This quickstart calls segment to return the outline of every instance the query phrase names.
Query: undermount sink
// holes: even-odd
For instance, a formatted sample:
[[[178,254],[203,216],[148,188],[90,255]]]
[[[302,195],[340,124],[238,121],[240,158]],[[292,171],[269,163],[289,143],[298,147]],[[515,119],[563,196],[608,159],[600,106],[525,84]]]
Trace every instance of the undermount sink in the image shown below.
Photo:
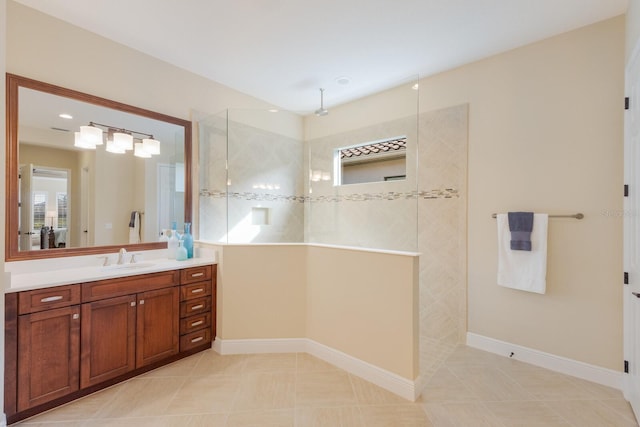
[[[138,269],[150,267],[156,264],[149,262],[140,262],[137,263],[116,264],[102,267],[102,270],[108,271],[115,270],[123,270]]]

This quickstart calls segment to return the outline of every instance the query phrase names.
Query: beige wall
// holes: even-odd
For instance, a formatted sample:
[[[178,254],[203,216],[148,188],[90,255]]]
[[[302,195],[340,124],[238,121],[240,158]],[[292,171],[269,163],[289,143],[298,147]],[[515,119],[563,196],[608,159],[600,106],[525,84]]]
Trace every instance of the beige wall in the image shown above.
[[[269,245],[265,246],[253,245],[231,245],[223,247],[220,265],[220,282],[218,290],[217,336],[222,339],[299,338],[306,336],[306,251],[303,245]]]
[[[418,261],[417,257],[343,249],[309,246],[308,251],[308,272],[307,335],[310,339],[397,374],[410,380],[418,378]]]
[[[622,189],[624,17],[618,17],[508,52],[422,80],[420,84],[420,111],[427,111],[464,102],[469,102],[468,229],[468,328],[471,332],[611,369],[620,370],[622,357],[622,222],[619,215],[622,208]],[[550,219],[547,294],[539,295],[503,288],[496,285],[497,256],[496,225],[490,214],[512,210],[528,210],[561,214],[583,212],[585,220]]]
[[[418,375],[418,257],[294,244],[290,245],[230,245],[219,247],[219,270],[217,328],[217,336],[224,340],[249,339],[308,338],[413,381]]]

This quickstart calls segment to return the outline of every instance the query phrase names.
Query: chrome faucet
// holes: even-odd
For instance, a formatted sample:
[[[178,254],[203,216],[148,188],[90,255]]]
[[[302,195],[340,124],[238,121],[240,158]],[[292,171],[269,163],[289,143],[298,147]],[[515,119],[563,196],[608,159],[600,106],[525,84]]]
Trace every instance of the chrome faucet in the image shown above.
[[[119,250],[117,264],[120,265],[125,263],[124,259],[125,255],[127,252],[125,248],[122,248]]]

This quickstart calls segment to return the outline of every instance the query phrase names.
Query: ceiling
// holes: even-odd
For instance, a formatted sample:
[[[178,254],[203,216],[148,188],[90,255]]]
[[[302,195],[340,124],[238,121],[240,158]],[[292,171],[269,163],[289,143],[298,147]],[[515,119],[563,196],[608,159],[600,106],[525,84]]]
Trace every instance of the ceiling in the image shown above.
[[[625,13],[629,0],[265,0],[15,0],[21,3],[270,103],[277,107],[308,114],[318,108],[320,100],[319,88],[325,88],[324,103],[327,108],[395,86],[413,76],[424,77],[589,24]],[[341,84],[339,78],[346,78],[349,84]]]

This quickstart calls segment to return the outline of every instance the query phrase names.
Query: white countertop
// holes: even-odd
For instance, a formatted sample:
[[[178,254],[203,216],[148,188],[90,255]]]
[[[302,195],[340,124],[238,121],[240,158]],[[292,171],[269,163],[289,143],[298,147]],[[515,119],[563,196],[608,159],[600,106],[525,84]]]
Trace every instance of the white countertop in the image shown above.
[[[48,269],[31,272],[17,271],[5,273],[7,282],[4,291],[8,293],[44,288],[54,286],[94,281],[120,277],[139,275],[206,265],[215,264],[215,258],[211,256],[203,256],[182,261],[171,260],[165,257],[140,260],[138,266],[126,264],[121,265],[99,266],[94,265],[84,266],[72,266],[68,268]]]

